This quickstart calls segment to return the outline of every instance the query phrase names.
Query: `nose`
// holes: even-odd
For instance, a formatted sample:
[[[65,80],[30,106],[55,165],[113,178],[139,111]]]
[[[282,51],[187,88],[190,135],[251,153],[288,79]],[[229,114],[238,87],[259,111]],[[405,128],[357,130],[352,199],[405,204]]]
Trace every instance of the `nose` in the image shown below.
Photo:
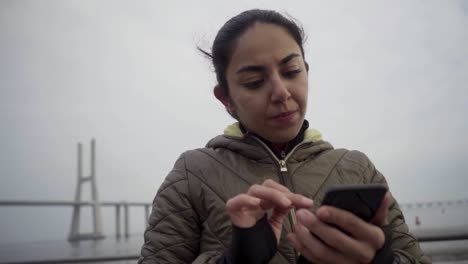
[[[272,92],[271,93],[271,100],[275,103],[281,103],[285,102],[290,98],[291,94],[287,86],[287,85],[283,79],[278,77],[279,78],[272,78],[271,83]]]

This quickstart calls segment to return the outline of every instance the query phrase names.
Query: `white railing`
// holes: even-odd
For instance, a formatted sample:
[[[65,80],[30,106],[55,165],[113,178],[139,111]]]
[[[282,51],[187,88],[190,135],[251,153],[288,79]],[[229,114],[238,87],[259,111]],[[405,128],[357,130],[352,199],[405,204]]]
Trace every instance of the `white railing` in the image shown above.
[[[145,214],[145,218],[144,223],[145,227],[147,226],[151,203],[135,202],[128,202],[123,201],[119,202],[100,202],[100,206],[115,207],[116,227],[116,237],[119,238],[121,237],[121,208],[123,208],[124,235],[127,239],[130,235],[129,224],[129,207],[143,207]],[[0,207],[4,206],[13,207],[33,207],[40,206],[57,207],[63,206],[67,207],[69,206],[73,208],[76,206],[93,206],[93,202],[85,202],[57,201],[32,201],[24,200],[26,201],[12,200],[0,200]],[[82,239],[86,239],[86,237],[82,237]]]

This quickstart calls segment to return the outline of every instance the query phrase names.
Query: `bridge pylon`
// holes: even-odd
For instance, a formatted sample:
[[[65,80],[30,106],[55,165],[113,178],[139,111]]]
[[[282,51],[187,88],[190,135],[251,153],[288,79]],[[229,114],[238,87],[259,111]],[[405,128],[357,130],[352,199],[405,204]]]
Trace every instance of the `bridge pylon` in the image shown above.
[[[96,240],[105,238],[102,231],[101,205],[99,201],[96,180],[96,169],[95,165],[96,161],[95,152],[95,140],[92,138],[91,144],[90,167],[90,175],[86,177],[83,176],[82,159],[82,144],[78,142],[78,159],[77,174],[78,178],[75,196],[75,204],[73,208],[72,220],[70,232],[68,239],[69,241],[92,240]],[[90,233],[80,233],[80,212],[84,202],[82,200],[82,186],[86,183],[90,183],[91,193],[92,218],[93,226],[93,231]]]

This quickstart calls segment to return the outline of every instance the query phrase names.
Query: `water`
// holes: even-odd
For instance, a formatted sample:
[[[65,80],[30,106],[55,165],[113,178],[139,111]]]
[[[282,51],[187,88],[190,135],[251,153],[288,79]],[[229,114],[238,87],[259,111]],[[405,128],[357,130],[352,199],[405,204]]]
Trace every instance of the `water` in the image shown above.
[[[425,242],[421,243],[421,247],[424,252],[431,257],[434,263],[468,263],[468,240],[458,240],[456,241],[447,241],[429,242]]]
[[[86,263],[107,260],[111,263],[121,260],[133,260],[132,263],[138,258],[143,241],[143,235],[135,235],[125,239],[117,239],[111,237],[103,240],[93,241],[83,241],[72,243],[63,240],[34,242],[27,242],[12,244],[0,244],[0,263],[48,263],[52,262],[57,263],[62,263],[80,260],[87,260]],[[120,261],[117,263],[125,263]]]
[[[120,264],[135,263],[143,243],[143,236],[140,234],[131,236],[127,239],[117,239],[110,237],[104,240],[94,241],[82,241],[78,243],[69,243],[65,241],[54,241],[28,242],[13,244],[0,244],[0,264],[11,263],[65,263],[76,262],[80,259],[82,263],[115,263]],[[468,240],[459,240],[457,241],[423,242],[421,245],[423,251],[433,259],[433,263],[442,264],[468,264]]]

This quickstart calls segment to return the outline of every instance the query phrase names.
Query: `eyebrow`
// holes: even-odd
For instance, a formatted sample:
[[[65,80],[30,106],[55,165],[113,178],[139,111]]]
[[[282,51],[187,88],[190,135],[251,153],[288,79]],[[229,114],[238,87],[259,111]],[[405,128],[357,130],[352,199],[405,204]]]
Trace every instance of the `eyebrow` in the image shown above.
[[[236,72],[238,74],[246,72],[261,72],[265,71],[265,67],[264,66],[254,65],[250,65],[242,67]],[[280,60],[279,65],[283,65],[286,64],[294,58],[296,57],[300,57],[300,55],[296,53],[292,53]]]

